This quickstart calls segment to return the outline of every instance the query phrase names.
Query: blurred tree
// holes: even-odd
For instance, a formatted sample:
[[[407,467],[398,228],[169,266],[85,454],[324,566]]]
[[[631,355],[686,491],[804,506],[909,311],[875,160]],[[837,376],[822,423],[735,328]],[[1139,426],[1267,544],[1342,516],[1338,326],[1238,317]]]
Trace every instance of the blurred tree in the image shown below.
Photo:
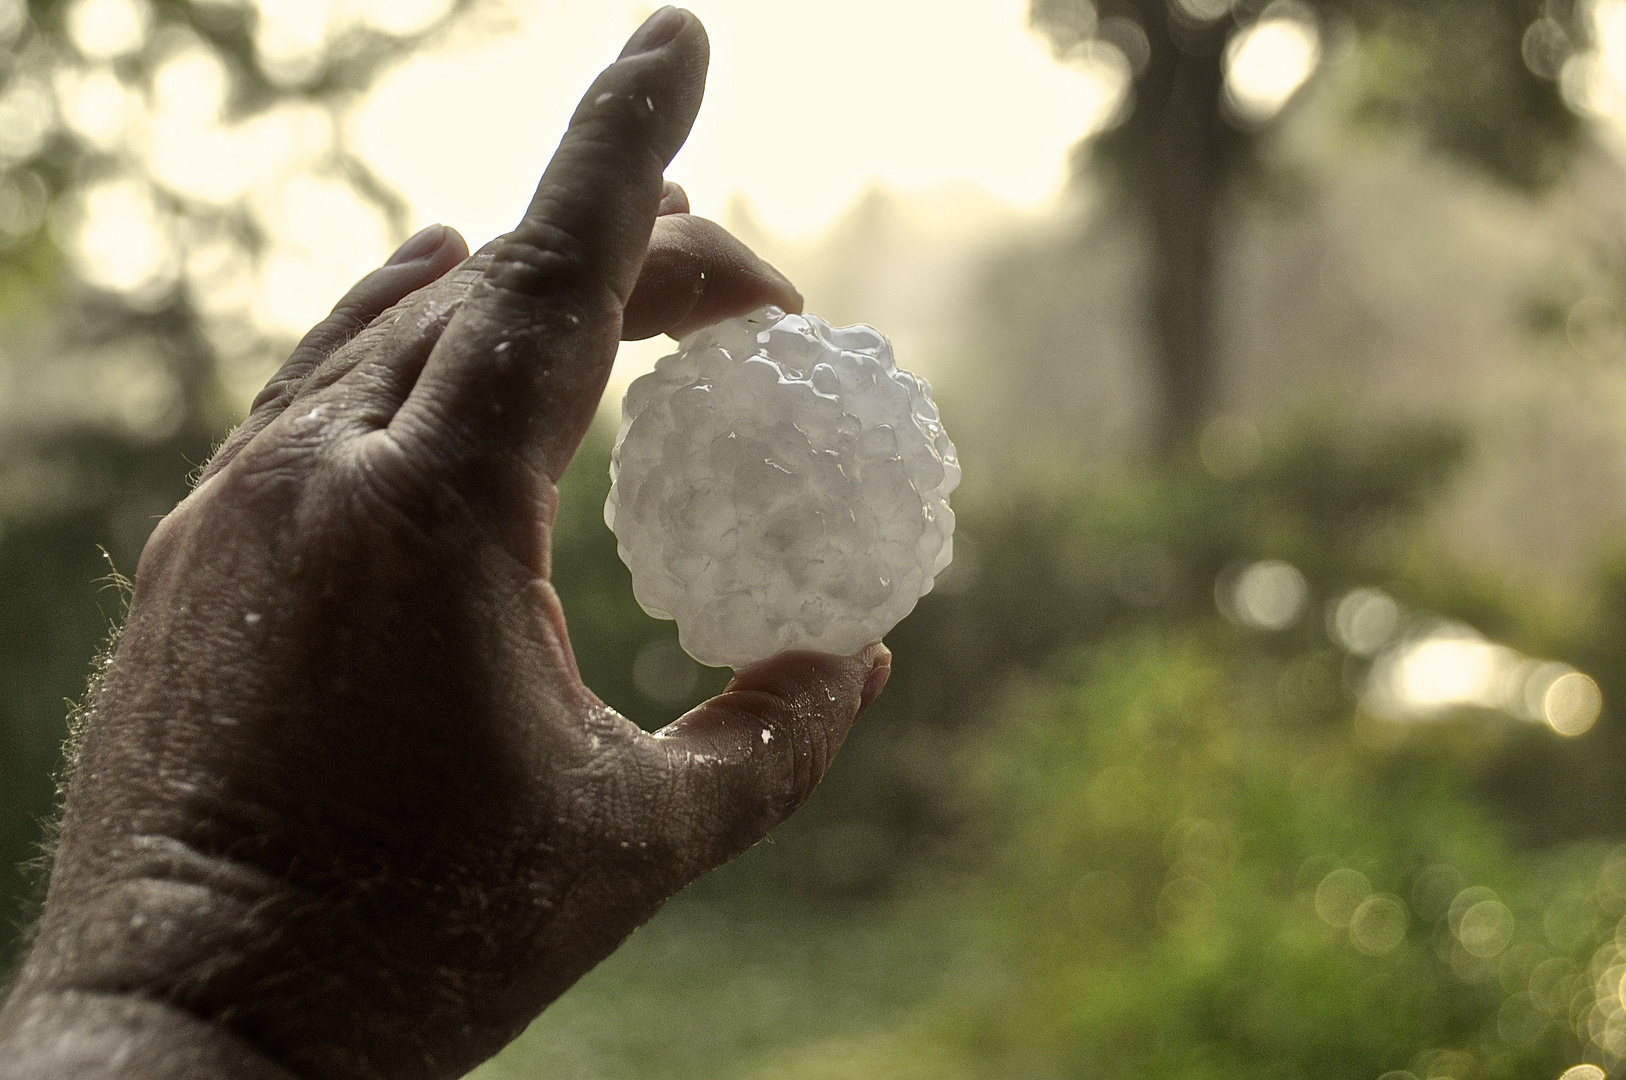
[[[478,1075],[585,1074],[970,1080],[978,1077],[1405,1078],[1554,1076],[1582,1058],[1616,1066],[1626,1057],[1626,1014],[1619,1005],[1626,892],[1618,725],[1605,722],[1578,739],[1479,705],[1386,721],[1369,708],[1376,653],[1407,648],[1448,612],[1523,652],[1582,663],[1615,702],[1626,690],[1618,646],[1626,595],[1616,583],[1592,610],[1553,610],[1510,583],[1457,564],[1419,529],[1465,446],[1449,428],[1350,431],[1323,415],[1272,432],[1253,471],[1222,481],[1193,461],[1082,479],[962,507],[968,554],[891,636],[897,680],[866,717],[814,800],[767,843],[684,894],[691,921],[656,925],[506,1054]],[[572,616],[577,647],[600,660],[659,634],[610,583],[607,533],[561,527],[561,593]],[[1237,617],[1236,567],[1289,561],[1304,578],[1289,615],[1265,627]],[[1404,606],[1358,653],[1339,628],[1340,601],[1377,582]],[[609,432],[597,430],[565,481],[596,512]],[[793,884],[755,930],[740,917],[763,882]],[[602,678],[618,707],[648,710],[643,689],[607,665]],[[710,1003],[697,1026],[691,1009],[662,1027],[671,999]],[[854,979],[854,954],[886,956],[889,967]],[[797,966],[837,970],[808,979]]]
[[[958,962],[941,980],[938,998],[902,1024],[854,1033],[770,1057],[758,1078],[895,1076],[932,1080],[1010,1077],[1375,1080],[1449,1076],[1501,1080],[1557,1075],[1583,1059],[1617,1067],[1626,1051],[1615,928],[1626,912],[1626,850],[1592,843],[1521,853],[1467,794],[1451,739],[1416,735],[1401,746],[1361,745],[1347,725],[1322,723],[1281,690],[1294,665],[1261,661],[1246,644],[1207,633],[1133,631],[1052,664],[1043,678],[1014,689],[967,757],[989,864],[963,889]]]
[[[1353,48],[1359,70],[1355,92],[1357,117],[1415,126],[1436,147],[1465,159],[1518,188],[1535,189],[1558,175],[1581,124],[1558,90],[1565,61],[1588,43],[1591,6],[1562,0],[1032,0],[1031,17],[1061,59],[1086,63],[1131,82],[1119,115],[1079,148],[1080,174],[1088,163],[1108,178],[1119,203],[1144,217],[1151,256],[1144,306],[1156,367],[1159,442],[1166,451],[1191,441],[1214,406],[1217,355],[1215,263],[1225,202],[1260,163],[1261,141],[1303,80],[1315,71],[1325,38],[1339,50]]]
[[[96,594],[112,568],[130,574],[150,527],[185,491],[186,471],[205,460],[238,408],[221,376],[259,374],[288,343],[252,319],[243,303],[222,304],[219,290],[249,276],[269,237],[249,193],[206,190],[174,165],[174,146],[166,146],[166,108],[201,108],[200,123],[226,133],[267,120],[315,134],[307,166],[354,192],[357,202],[376,207],[397,235],[405,230],[405,209],[343,144],[338,111],[388,66],[471,7],[471,0],[336,5],[315,25],[290,25],[289,12],[248,0],[0,0],[0,619],[0,969],[23,921],[24,863],[37,855],[71,703],[83,694],[90,660],[122,613],[118,589]],[[192,147],[205,165],[224,165],[232,144],[221,140]],[[264,172],[269,162],[239,163]]]

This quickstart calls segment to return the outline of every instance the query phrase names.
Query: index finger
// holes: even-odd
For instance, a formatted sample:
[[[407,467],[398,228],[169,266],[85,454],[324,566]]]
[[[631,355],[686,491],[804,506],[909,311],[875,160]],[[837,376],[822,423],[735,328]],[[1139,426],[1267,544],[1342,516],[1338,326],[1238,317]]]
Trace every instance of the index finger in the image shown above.
[[[633,290],[663,195],[663,170],[688,135],[701,101],[710,51],[704,29],[691,13],[668,6],[649,18],[583,97],[520,225],[493,247],[491,264],[435,346],[407,400],[389,426],[394,437],[458,472],[517,462],[558,478],[594,415],[620,340],[622,313]]]

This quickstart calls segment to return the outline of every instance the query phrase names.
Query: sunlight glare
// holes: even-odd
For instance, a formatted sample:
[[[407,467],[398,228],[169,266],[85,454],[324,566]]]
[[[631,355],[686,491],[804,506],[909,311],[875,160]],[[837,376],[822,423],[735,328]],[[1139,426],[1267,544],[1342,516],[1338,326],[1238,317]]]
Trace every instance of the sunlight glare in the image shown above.
[[[327,112],[307,103],[287,103],[257,115],[237,126],[199,125],[191,109],[155,116],[147,163],[156,179],[177,193],[222,205],[326,156],[332,145],[332,125]]]
[[[422,31],[447,15],[451,10],[454,0],[356,0],[360,16],[368,24],[383,32],[396,36],[408,36]]]
[[[152,9],[144,0],[79,0],[66,12],[65,23],[69,38],[82,55],[91,60],[113,59],[138,51],[145,42],[152,24]]]
[[[331,13],[329,0],[258,0],[258,16],[254,21],[254,44],[258,60],[266,74],[275,81],[286,84],[295,84],[314,75],[321,63],[330,34]]]
[[[20,76],[13,79],[0,96],[0,159],[22,160],[30,157],[42,147],[55,126],[55,110],[51,92],[34,77]]]
[[[1069,148],[1120,110],[1123,89],[1117,61],[1103,48],[1090,64],[1056,65],[1026,25],[1026,0],[993,0],[947,18],[921,19],[917,6],[896,0],[829,0],[815,15],[788,0],[718,0],[701,10],[713,47],[705,108],[668,175],[686,186],[697,213],[721,218],[734,195],[743,195],[767,228],[783,238],[816,235],[876,181],[896,190],[919,191],[967,178],[1009,205],[1036,209],[1065,186]],[[650,8],[633,0],[515,0],[519,28],[513,35],[416,55],[384,78],[350,121],[363,157],[407,197],[416,222],[447,221],[477,245],[513,225],[580,94]]]
[[[1521,721],[1544,723],[1560,736],[1573,737],[1591,730],[1602,712],[1602,693],[1594,679],[1561,662],[1534,660],[1507,646],[1489,641],[1462,623],[1438,622],[1401,640],[1377,657],[1369,675],[1363,705],[1377,715],[1396,720],[1435,717],[1463,707],[1496,710]],[[1331,635],[1359,655],[1351,645],[1358,602],[1367,603],[1366,594],[1382,597],[1376,590],[1356,590],[1344,598],[1328,619]],[[1344,605],[1352,605],[1346,617]]]
[[[1214,21],[1228,14],[1234,5],[1236,0],[1176,0],[1174,5],[1179,12],[1192,20],[1205,23]]]
[[[378,211],[342,182],[301,174],[258,203],[258,216],[272,226],[268,233],[275,238],[262,263],[263,286],[257,313],[262,324],[290,328],[306,328],[327,314],[337,297],[342,296],[357,279],[380,264],[388,256],[391,246],[387,225]]]
[[[215,51],[201,46],[194,46],[178,51],[164,60],[154,73],[152,84],[155,111],[173,122],[187,122],[201,127],[214,123],[219,117],[230,89],[230,78],[223,62]]]
[[[1312,74],[1320,61],[1320,36],[1312,13],[1301,4],[1279,0],[1267,7],[1258,20],[1234,36],[1226,47],[1226,103],[1239,120],[1251,124],[1263,123],[1276,115]]]
[[[105,153],[115,152],[129,137],[130,131],[139,121],[142,106],[138,96],[117,78],[110,66],[103,65],[86,70],[65,67],[58,72],[55,81],[56,99],[63,121],[67,127],[93,148]]]
[[[65,246],[82,281],[138,301],[166,293],[179,274],[179,254],[168,223],[146,185],[129,177],[101,182],[85,189],[78,212],[78,223]]]
[[[1503,702],[1504,672],[1521,659],[1512,650],[1486,641],[1476,635],[1446,632],[1421,640],[1406,649],[1398,662],[1396,676],[1400,696],[1414,707],[1426,710],[1462,705],[1499,708]]]
[[[0,45],[10,44],[27,24],[29,16],[26,0],[0,0]]]
[[[1626,127],[1626,0],[1597,0],[1590,7],[1592,49],[1572,55],[1562,63],[1559,76],[1560,88],[1567,103],[1579,113],[1609,122],[1616,128]]]

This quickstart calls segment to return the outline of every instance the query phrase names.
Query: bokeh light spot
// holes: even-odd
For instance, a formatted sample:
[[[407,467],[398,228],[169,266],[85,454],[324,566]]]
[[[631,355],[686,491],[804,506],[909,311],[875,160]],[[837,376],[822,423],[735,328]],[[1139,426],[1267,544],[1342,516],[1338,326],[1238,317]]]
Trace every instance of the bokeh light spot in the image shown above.
[[[19,160],[27,159],[39,151],[55,127],[55,110],[53,96],[43,84],[30,76],[15,77],[0,96],[0,158]]]
[[[1252,25],[1235,35],[1227,45],[1225,57],[1225,102],[1234,116],[1245,124],[1260,124],[1274,117],[1308,79],[1320,62],[1320,37],[1313,14],[1301,4],[1280,0],[1270,5]]]
[[[334,297],[343,295],[353,282],[382,262],[390,248],[388,228],[378,210],[342,181],[309,175],[298,175],[267,197],[260,208],[262,219],[274,224],[274,241],[262,262],[263,288],[256,316],[265,325],[292,329],[312,325],[330,310]]]
[[[1203,23],[1214,21],[1227,15],[1234,5],[1235,0],[1173,0],[1172,6],[1180,13],[1192,20]]]
[[[1606,1080],[1606,1073],[1601,1067],[1588,1063],[1570,1067],[1561,1074],[1559,1080]]]
[[[128,138],[139,116],[141,106],[137,96],[119,80],[110,67],[100,66],[88,70],[62,69],[54,80],[58,108],[67,127],[92,147],[104,153],[112,153]]]
[[[1565,62],[1573,51],[1573,44],[1562,23],[1550,16],[1542,16],[1530,24],[1521,39],[1521,54],[1528,69],[1540,78],[1554,80],[1558,78]]]
[[[1330,612],[1329,629],[1333,638],[1348,651],[1359,656],[1374,656],[1399,630],[1403,620],[1403,614],[1399,604],[1383,591],[1372,588],[1357,588],[1342,596]]]
[[[88,284],[120,294],[137,306],[156,303],[179,277],[179,256],[167,216],[161,213],[148,186],[136,180],[125,178],[100,182],[83,191],[78,209],[76,227],[70,230],[67,247],[76,273]]]
[[[1466,952],[1482,960],[1498,956],[1511,942],[1514,930],[1514,918],[1507,907],[1495,899],[1484,899],[1464,910],[1454,929]]]
[[[1317,886],[1314,903],[1316,912],[1322,920],[1330,925],[1341,928],[1349,927],[1356,912],[1372,893],[1370,882],[1362,872],[1349,868],[1339,868],[1328,873]]]
[[[1301,616],[1309,597],[1309,587],[1302,574],[1290,564],[1277,560],[1266,560],[1246,566],[1238,572],[1222,574],[1216,588],[1216,598],[1221,612],[1232,622],[1245,628],[1264,631],[1280,631],[1293,625]]]
[[[31,233],[37,229],[44,219],[49,197],[45,182],[35,173],[28,170],[20,170],[5,176],[0,182],[0,232],[7,237],[20,237]]]
[[[1575,963],[1566,957],[1554,957],[1538,965],[1532,972],[1528,982],[1528,994],[1533,1004],[1546,1014],[1556,1016],[1567,1010],[1574,992],[1574,978],[1579,969]]]
[[[28,23],[29,15],[26,0],[0,0],[0,45],[8,44],[14,40]]]
[[[360,0],[361,16],[367,24],[385,33],[397,36],[407,36],[423,31],[448,14],[453,6],[453,0]]]
[[[1403,902],[1397,897],[1385,894],[1378,894],[1365,899],[1352,913],[1349,925],[1351,942],[1359,951],[1372,956],[1386,955],[1400,946],[1405,939],[1410,917]]]
[[[1471,707],[1511,711],[1523,698],[1528,661],[1513,649],[1486,640],[1465,624],[1441,621],[1415,636],[1394,644],[1375,661],[1368,683],[1367,703],[1376,713],[1394,718],[1423,718],[1441,715],[1454,708]]]
[[[1452,899],[1447,912],[1448,925],[1453,934],[1457,934],[1463,917],[1470,908],[1479,903],[1498,899],[1496,892],[1485,886],[1472,886],[1462,890]]]
[[[103,60],[124,56],[138,51],[145,43],[152,24],[152,10],[145,0],[79,0],[66,12],[65,23],[68,35],[81,54],[90,59]]]
[[[262,69],[270,79],[284,85],[295,85],[314,76],[321,67],[330,35],[331,4],[325,0],[259,0],[254,40],[257,58]]]
[[[1081,98],[1084,108],[1084,127],[1081,134],[1085,137],[1114,127],[1127,116],[1134,69],[1133,61],[1118,42],[1104,39],[1093,39],[1081,46],[1069,56],[1070,66],[1084,76]]]
[[[156,111],[169,122],[181,122],[200,127],[210,125],[218,119],[230,88],[230,79],[224,64],[217,52],[198,46],[178,50],[163,61],[154,74],[152,84]]]
[[[1542,715],[1548,725],[1559,734],[1569,737],[1581,735],[1592,728],[1601,714],[1603,701],[1601,691],[1595,681],[1583,673],[1571,671],[1555,679],[1547,689],[1543,697]]]
[[[1113,44],[1123,53],[1133,75],[1139,75],[1151,59],[1151,45],[1144,29],[1135,20],[1123,15],[1113,15],[1101,20],[1095,36],[1101,40]]]

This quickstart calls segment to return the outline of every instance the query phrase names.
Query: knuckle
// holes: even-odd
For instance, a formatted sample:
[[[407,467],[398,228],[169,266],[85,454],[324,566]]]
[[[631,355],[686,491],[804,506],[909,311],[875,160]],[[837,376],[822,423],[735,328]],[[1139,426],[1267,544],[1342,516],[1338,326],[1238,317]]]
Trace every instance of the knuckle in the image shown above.
[[[543,216],[523,222],[493,253],[484,279],[500,291],[530,297],[566,294],[582,290],[592,278],[595,261],[590,245],[567,228]]]
[[[296,376],[279,373],[268,382],[255,397],[250,407],[251,414],[269,407],[275,407],[279,411],[289,403],[303,381],[303,375]]]

